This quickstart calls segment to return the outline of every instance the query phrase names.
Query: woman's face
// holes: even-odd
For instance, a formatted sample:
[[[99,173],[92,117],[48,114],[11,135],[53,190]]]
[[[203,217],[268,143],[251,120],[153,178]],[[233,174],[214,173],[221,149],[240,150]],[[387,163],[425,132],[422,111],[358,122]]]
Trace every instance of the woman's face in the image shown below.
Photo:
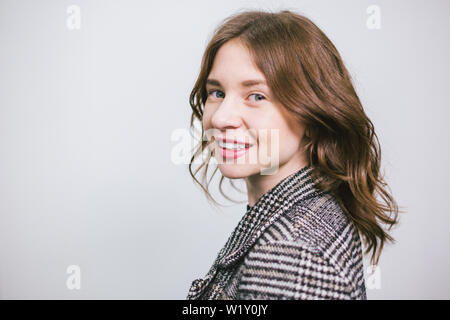
[[[254,64],[248,51],[238,39],[232,39],[221,46],[217,53],[210,73],[208,77],[206,88],[208,95],[203,114],[203,126],[209,141],[213,141],[214,154],[221,172],[225,176],[229,178],[243,178],[262,173],[269,168],[274,169],[286,167],[301,168],[305,163],[301,146],[304,129],[287,111],[281,104],[275,101],[271,92],[265,83],[265,77]],[[246,148],[238,150],[237,147],[244,147],[244,145],[227,144],[225,150],[218,145],[220,139],[230,139],[234,141],[247,143]],[[255,84],[255,80],[262,83]]]

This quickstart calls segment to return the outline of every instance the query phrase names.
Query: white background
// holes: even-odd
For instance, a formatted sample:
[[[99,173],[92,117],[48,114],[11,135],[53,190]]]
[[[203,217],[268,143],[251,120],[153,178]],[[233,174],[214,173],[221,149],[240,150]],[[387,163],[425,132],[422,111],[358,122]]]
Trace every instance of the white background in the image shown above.
[[[392,234],[398,243],[386,245],[380,261],[381,289],[368,289],[368,299],[450,299],[449,225],[450,213],[448,202],[449,160],[449,26],[450,1],[298,1],[76,1],[8,1],[0,0],[0,299],[185,299],[192,280],[205,274],[245,210],[246,194],[229,193],[243,203],[222,209],[212,207],[190,177],[186,164],[176,165],[171,159],[171,152],[178,142],[170,141],[173,130],[188,128],[191,110],[187,100],[198,74],[203,51],[214,29],[229,15],[241,9],[295,10],[313,20],[335,44],[352,76],[366,112],[374,123],[382,148],[382,168],[396,200],[407,211]],[[81,269],[81,290],[69,290],[66,285],[68,265],[78,265]],[[81,29],[71,31],[66,24],[68,7],[74,4],[81,8]],[[366,26],[368,6],[376,4],[381,9],[381,29],[371,30]]]

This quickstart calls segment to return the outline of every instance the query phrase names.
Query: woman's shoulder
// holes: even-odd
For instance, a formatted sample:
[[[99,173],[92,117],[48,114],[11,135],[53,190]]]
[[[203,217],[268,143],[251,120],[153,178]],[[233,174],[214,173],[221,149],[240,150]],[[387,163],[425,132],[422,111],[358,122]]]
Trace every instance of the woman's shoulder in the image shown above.
[[[319,193],[317,196],[309,198],[308,200],[300,202],[293,206],[291,210],[286,214],[286,218],[293,223],[295,235],[299,240],[310,241],[322,246],[326,245],[330,245],[340,237],[344,236],[349,237],[353,237],[356,229],[352,221],[345,212],[337,199],[329,193]]]
[[[358,265],[362,257],[360,237],[356,228],[351,219],[347,216],[336,198],[332,195],[328,193],[317,193],[315,196],[299,202],[294,205],[284,214],[271,224],[261,236],[257,245],[271,245],[275,251],[277,243],[281,251],[283,246],[288,244],[315,256],[319,256],[343,271],[355,264],[355,260]]]
[[[327,240],[331,242],[346,229],[354,229],[353,224],[350,219],[346,214],[335,197],[328,193],[321,192],[305,200],[296,203],[286,212],[278,217],[266,231],[261,240],[270,241],[299,241],[308,243],[311,246]]]
[[[366,299],[361,249],[357,232],[350,220],[345,215],[337,200],[329,194],[320,194],[295,204],[268,227],[248,253],[244,260],[244,269],[239,294],[241,298],[312,299],[322,298],[347,299]]]

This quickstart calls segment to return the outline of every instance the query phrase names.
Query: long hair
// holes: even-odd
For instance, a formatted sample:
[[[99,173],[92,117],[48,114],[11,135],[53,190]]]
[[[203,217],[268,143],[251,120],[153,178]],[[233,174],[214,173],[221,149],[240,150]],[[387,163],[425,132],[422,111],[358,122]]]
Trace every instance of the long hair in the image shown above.
[[[329,192],[335,196],[345,213],[355,225],[366,245],[366,254],[372,250],[371,263],[377,266],[385,240],[396,241],[382,228],[381,223],[388,225],[389,229],[398,222],[399,209],[388,188],[380,172],[381,152],[379,143],[373,124],[364,111],[349,74],[338,51],[330,40],[310,19],[289,10],[284,10],[277,13],[258,11],[245,11],[236,13],[225,19],[221,25],[216,28],[204,52],[199,75],[191,92],[189,101],[192,109],[190,125],[193,129],[195,120],[202,122],[204,104],[207,98],[206,81],[219,48],[226,42],[237,37],[248,49],[256,65],[265,76],[267,83],[276,99],[305,127],[304,144],[307,158],[312,167],[312,176],[314,180],[320,176],[317,188]],[[209,199],[215,201],[209,193],[207,174],[211,152],[194,173],[191,168],[195,160],[207,148],[208,142],[201,140],[189,163],[189,171],[194,180],[200,185]],[[202,167],[203,173],[201,183],[195,176]],[[219,185],[220,192],[228,199],[222,189],[223,175]],[[381,196],[381,201],[376,200],[377,195]],[[202,125],[202,137],[204,133]]]

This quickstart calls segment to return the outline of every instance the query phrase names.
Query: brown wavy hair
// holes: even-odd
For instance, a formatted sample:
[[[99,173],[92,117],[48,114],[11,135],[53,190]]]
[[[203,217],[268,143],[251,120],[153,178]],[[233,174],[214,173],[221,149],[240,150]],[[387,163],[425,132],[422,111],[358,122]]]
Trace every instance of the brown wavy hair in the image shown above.
[[[324,33],[309,18],[289,10],[284,10],[277,13],[245,10],[234,14],[224,20],[220,26],[216,28],[204,52],[199,75],[190,95],[190,102],[192,113],[190,124],[192,130],[195,120],[202,122],[203,108],[207,98],[206,81],[211,69],[216,53],[224,43],[234,38],[239,38],[248,49],[257,66],[266,77],[267,83],[277,100],[305,127],[304,144],[307,158],[312,167],[312,176],[315,181],[317,177],[323,178],[315,186],[334,195],[339,202],[345,213],[353,222],[362,236],[366,245],[366,254],[372,250],[371,263],[377,266],[385,240],[396,241],[382,228],[381,223],[388,225],[389,229],[398,222],[399,209],[380,173],[381,152],[379,142],[373,124],[364,111],[360,100],[353,86],[351,78],[337,49]],[[202,140],[193,154],[189,166],[189,171],[194,180],[201,186],[209,199],[217,203],[209,193],[208,186],[218,168],[217,166],[208,182],[207,175],[210,160],[212,156],[210,152],[194,173],[192,169],[195,159],[204,152],[209,142]],[[204,168],[201,183],[195,176],[202,167]],[[222,190],[223,175],[220,180],[219,190],[226,198],[232,201]],[[377,201],[376,194],[380,195],[382,201]],[[204,133],[202,125],[202,138]]]

